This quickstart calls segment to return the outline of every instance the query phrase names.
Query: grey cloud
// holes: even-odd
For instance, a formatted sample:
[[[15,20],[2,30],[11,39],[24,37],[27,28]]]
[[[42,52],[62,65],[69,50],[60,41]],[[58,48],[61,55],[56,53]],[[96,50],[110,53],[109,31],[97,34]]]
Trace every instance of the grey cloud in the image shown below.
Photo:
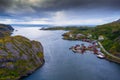
[[[27,8],[25,9],[29,8],[27,7],[39,10],[57,10],[64,9],[62,10],[67,9],[74,8],[79,7],[79,8],[81,7],[86,8],[90,7],[92,8],[99,7],[97,8],[102,7],[109,7],[115,9],[113,8],[117,9],[120,8],[120,0],[0,0],[0,9],[12,8],[14,6],[18,7],[20,10],[20,8],[22,9]],[[37,1],[36,2],[36,3],[33,2]]]
[[[49,17],[51,15],[47,12],[54,12],[64,10],[64,11],[69,10],[83,11],[93,9],[105,9],[107,10],[108,8],[108,12],[111,10],[115,11],[119,11],[120,9],[120,0],[0,0],[0,12],[1,10],[0,16],[4,15],[7,16],[5,15],[12,16],[22,16],[20,15],[27,16],[34,16],[38,15],[40,17],[45,17],[45,16]]]
[[[120,4],[120,0],[45,0],[43,4],[41,4],[43,5],[39,7],[39,6],[37,7],[47,10],[58,10],[62,9],[62,10],[67,9],[78,8],[76,7],[83,8],[87,8],[85,9],[90,8],[108,8],[115,9],[119,9],[120,7],[119,2]]]

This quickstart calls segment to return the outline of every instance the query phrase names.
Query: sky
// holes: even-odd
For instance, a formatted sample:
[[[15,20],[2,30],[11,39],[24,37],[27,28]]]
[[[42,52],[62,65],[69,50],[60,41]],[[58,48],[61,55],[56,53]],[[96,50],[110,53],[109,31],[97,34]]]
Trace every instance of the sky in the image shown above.
[[[120,0],[0,0],[0,23],[9,24],[44,24],[61,25],[97,25],[104,24],[110,22],[111,22],[120,18]]]

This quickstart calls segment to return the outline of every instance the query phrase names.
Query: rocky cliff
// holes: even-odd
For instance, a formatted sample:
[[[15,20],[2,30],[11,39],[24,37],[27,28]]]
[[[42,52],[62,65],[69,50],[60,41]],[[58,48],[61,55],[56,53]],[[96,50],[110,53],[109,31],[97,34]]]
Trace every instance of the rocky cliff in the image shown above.
[[[0,38],[0,80],[17,80],[24,76],[28,76],[26,75],[30,74],[45,63],[44,62],[43,48],[40,42],[34,41],[34,40],[32,41],[24,37],[20,36],[14,36],[14,37],[2,35],[5,37]],[[4,31],[6,34],[6,30],[8,32],[10,32],[14,29],[11,28],[10,30],[8,27],[1,28],[0,26],[0,33],[1,31],[4,35]]]
[[[10,25],[0,24],[0,39],[2,37],[9,36],[10,36],[10,35],[13,31],[14,30]]]

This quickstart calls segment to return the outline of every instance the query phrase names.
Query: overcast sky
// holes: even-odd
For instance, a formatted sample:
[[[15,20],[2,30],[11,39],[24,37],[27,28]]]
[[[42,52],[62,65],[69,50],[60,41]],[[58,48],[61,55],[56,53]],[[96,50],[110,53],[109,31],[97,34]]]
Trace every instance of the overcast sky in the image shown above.
[[[0,0],[0,23],[15,24],[47,24],[64,25],[76,25],[74,24],[87,25],[102,24],[110,22],[116,20],[120,18],[120,0]]]

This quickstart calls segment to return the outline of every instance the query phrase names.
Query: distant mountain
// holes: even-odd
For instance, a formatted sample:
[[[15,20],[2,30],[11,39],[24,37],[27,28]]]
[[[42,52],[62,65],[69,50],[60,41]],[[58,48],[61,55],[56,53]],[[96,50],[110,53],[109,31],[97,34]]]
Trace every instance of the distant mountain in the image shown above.
[[[14,30],[11,25],[1,24],[0,25],[0,31],[4,30],[5,31],[10,30],[8,31],[13,31]]]
[[[119,19],[113,22],[117,23],[120,23],[120,19]]]
[[[13,31],[14,30],[10,25],[0,24],[0,37],[3,37],[11,34]]]
[[[12,26],[17,27],[47,27],[52,26],[54,25],[44,24],[11,24]]]

